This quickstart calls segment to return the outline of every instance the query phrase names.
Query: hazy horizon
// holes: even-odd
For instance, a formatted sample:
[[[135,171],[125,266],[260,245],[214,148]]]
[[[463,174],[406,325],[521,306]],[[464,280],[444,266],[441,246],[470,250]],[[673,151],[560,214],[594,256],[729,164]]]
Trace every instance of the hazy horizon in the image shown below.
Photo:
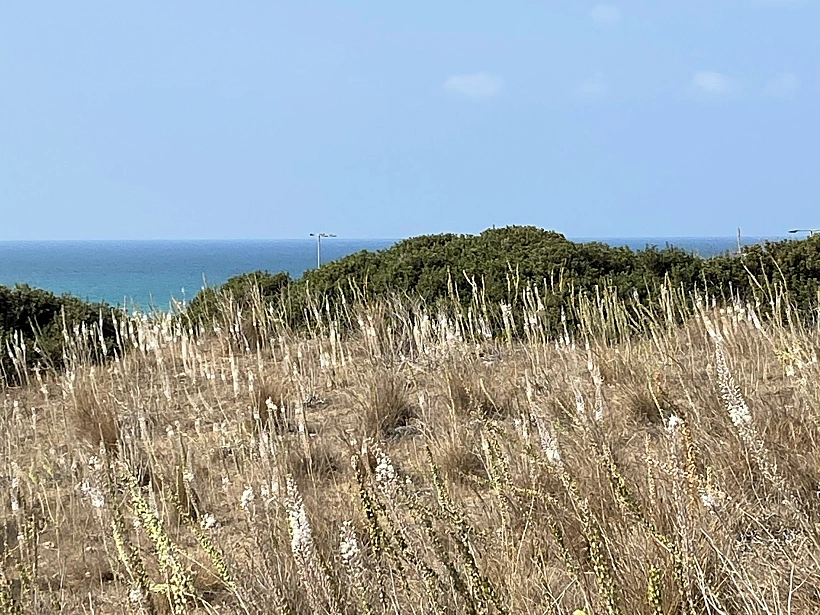
[[[92,238],[82,239],[60,238],[38,239],[0,239],[1,243],[97,243],[114,242],[118,243],[161,242],[221,243],[262,242],[297,242],[302,241],[316,243],[315,237],[306,236],[299,237],[223,238],[219,237],[209,238],[129,238],[125,239],[107,238]],[[737,234],[717,235],[661,236],[643,235],[605,236],[570,236],[556,231],[565,236],[567,240],[573,241],[640,240],[644,239],[659,240],[723,240],[736,239]],[[415,235],[406,237],[337,237],[323,239],[323,246],[326,242],[343,241],[353,242],[366,241],[392,241],[396,242],[419,236]],[[790,234],[786,233],[763,235],[741,235],[743,242],[748,240],[804,238],[807,232],[802,234]],[[480,233],[451,233],[458,235],[476,235]],[[448,230],[433,234],[451,234]],[[543,229],[551,232],[555,229]]]
[[[19,283],[61,294],[65,292],[92,301],[122,302],[125,297],[144,306],[156,302],[165,306],[172,296],[180,299],[192,296],[203,284],[218,285],[237,275],[257,270],[286,271],[295,278],[317,265],[316,242],[309,238],[275,240],[136,240],[0,241],[0,285],[9,287]],[[641,251],[651,244],[661,248],[668,244],[705,257],[736,251],[736,237],[704,238],[647,238],[588,238]],[[322,263],[364,250],[376,251],[388,248],[398,240],[390,239],[345,239],[322,241]],[[748,238],[747,244],[755,243],[758,238]],[[568,238],[580,242],[584,238]]]

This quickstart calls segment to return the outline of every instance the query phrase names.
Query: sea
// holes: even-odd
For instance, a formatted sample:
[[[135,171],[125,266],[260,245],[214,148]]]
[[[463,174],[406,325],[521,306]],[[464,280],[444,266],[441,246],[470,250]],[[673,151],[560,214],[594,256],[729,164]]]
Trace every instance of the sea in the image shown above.
[[[202,287],[222,284],[232,276],[256,270],[287,271],[294,279],[317,265],[317,243],[311,239],[291,240],[254,240],[186,241],[168,240],[132,241],[0,241],[0,285],[25,284],[60,294],[70,294],[88,301],[99,301],[141,311],[168,310],[177,302],[185,303],[191,300]],[[705,257],[737,250],[737,237],[679,238],[657,238],[573,238],[576,242],[598,241],[615,246],[627,246],[636,250],[651,246],[663,247],[673,245]],[[388,248],[398,240],[327,238],[321,242],[321,262],[331,261],[362,250],[376,251]],[[751,237],[742,239],[746,245],[766,240],[778,240],[784,237]]]

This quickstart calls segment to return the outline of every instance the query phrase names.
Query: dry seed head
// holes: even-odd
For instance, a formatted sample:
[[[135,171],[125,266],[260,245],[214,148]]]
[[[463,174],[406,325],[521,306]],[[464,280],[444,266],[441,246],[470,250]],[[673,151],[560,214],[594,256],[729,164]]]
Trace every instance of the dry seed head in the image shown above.
[[[661,575],[659,569],[651,564],[648,574],[647,599],[649,605],[655,615],[663,615],[661,589]]]
[[[105,496],[102,490],[97,486],[91,484],[88,480],[84,480],[78,487],[79,492],[82,499],[89,499],[93,508],[102,508],[105,504]],[[12,500],[12,509],[14,512],[15,502],[14,497]]]
[[[654,505],[657,501],[657,492],[653,468],[657,461],[651,456],[651,438],[648,433],[645,437],[645,458],[647,473],[647,480],[649,501]]]
[[[582,395],[579,391],[576,391],[575,399],[576,405],[576,410],[579,417],[584,417],[586,412],[584,399]]]
[[[563,463],[560,452],[559,443],[556,435],[545,425],[543,421],[534,416],[533,418],[539,433],[539,440],[542,450],[550,463],[561,469],[563,468]]]
[[[10,499],[11,499],[11,509],[13,513],[17,514],[20,509],[19,496],[19,479],[16,475],[12,479]]]

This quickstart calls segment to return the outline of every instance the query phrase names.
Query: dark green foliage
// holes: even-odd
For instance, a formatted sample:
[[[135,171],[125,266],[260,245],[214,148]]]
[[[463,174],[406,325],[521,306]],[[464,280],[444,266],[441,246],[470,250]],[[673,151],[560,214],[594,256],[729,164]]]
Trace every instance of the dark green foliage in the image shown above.
[[[516,307],[522,288],[531,283],[542,288],[543,322],[557,333],[562,309],[573,326],[572,300],[579,293],[596,293],[596,288],[617,287],[620,297],[645,303],[664,282],[690,293],[695,287],[726,299],[735,296],[761,298],[765,310],[775,284],[787,287],[791,302],[805,315],[815,318],[820,288],[820,235],[798,241],[787,240],[746,247],[741,256],[730,254],[704,259],[673,247],[650,247],[639,251],[597,243],[575,244],[560,234],[533,227],[510,227],[488,230],[476,236],[447,234],[413,237],[380,252],[361,251],[308,272],[296,282],[285,272],[258,271],[233,277],[219,288],[207,288],[196,295],[184,314],[194,322],[210,322],[219,312],[219,297],[229,295],[244,306],[258,299],[279,304],[290,325],[302,325],[309,294],[316,299],[328,297],[330,304],[343,293],[351,301],[364,294],[370,297],[407,294],[432,304],[454,295],[467,307],[474,298],[469,280],[474,281],[491,314],[497,316],[498,304],[504,302]],[[91,326],[101,322],[110,353],[114,336],[113,310],[105,304],[88,304],[72,296],[60,296],[26,286],[0,287],[0,377],[13,378],[15,373],[8,350],[13,332],[20,331],[27,346],[27,364],[60,368],[63,360],[63,313],[69,331],[81,323]]]
[[[448,279],[469,295],[469,285],[464,275],[473,278],[481,286],[488,302],[514,301],[515,290],[507,282],[525,283],[551,280],[556,291],[566,288],[590,288],[610,282],[631,287],[642,286],[641,281],[644,277],[659,278],[669,270],[686,271],[698,259],[680,250],[671,249],[634,252],[627,247],[613,247],[600,243],[575,244],[560,234],[532,227],[507,227],[488,230],[476,236],[450,234],[416,237],[398,243],[389,249],[377,253],[361,252],[327,264],[320,269],[307,272],[297,285],[306,285],[318,294],[343,285],[348,278],[356,278],[360,283],[367,279],[367,291],[376,294],[391,292],[411,292],[431,302],[448,294]]]
[[[223,288],[240,297],[256,281],[267,300],[286,296],[294,325],[299,323],[308,292],[315,297],[346,295],[348,299],[355,299],[354,286],[372,297],[393,294],[410,294],[431,303],[447,298],[453,288],[462,304],[467,306],[473,297],[468,279],[473,279],[492,313],[501,301],[515,306],[526,284],[537,284],[543,291],[544,321],[556,332],[563,307],[572,325],[571,300],[578,293],[594,293],[596,288],[616,287],[621,298],[646,302],[663,282],[691,293],[696,287],[727,299],[737,295],[747,299],[756,291],[765,295],[766,284],[785,284],[795,305],[806,311],[815,303],[820,285],[820,235],[800,241],[787,240],[746,247],[742,255],[728,254],[705,259],[672,246],[661,248],[652,246],[636,251],[626,247],[611,247],[602,243],[573,243],[558,233],[533,227],[516,226],[487,230],[477,236],[448,234],[413,237],[380,252],[362,251],[306,272],[297,282],[284,277],[274,284],[271,274],[258,272],[231,279]],[[188,313],[195,319],[212,313],[202,305],[213,305],[217,292],[208,289],[195,298]],[[761,285],[750,284],[750,275]]]
[[[229,278],[224,284],[217,288],[209,287],[202,290],[197,294],[186,309],[186,314],[193,322],[210,321],[219,313],[219,303],[220,295],[231,297],[241,305],[246,305],[253,301],[256,294],[267,302],[278,300],[288,288],[292,281],[288,272],[279,272],[273,275],[267,271],[256,271]]]
[[[0,358],[0,380],[4,377],[8,381],[14,381],[16,376],[9,350],[14,344],[12,337],[18,331],[26,345],[26,367],[40,366],[59,369],[63,363],[64,336],[63,332],[64,322],[69,332],[83,323],[89,328],[102,325],[103,334],[111,350],[115,336],[114,313],[106,304],[88,303],[69,295],[57,296],[47,291],[32,288],[27,285],[18,285],[13,288],[0,286]]]

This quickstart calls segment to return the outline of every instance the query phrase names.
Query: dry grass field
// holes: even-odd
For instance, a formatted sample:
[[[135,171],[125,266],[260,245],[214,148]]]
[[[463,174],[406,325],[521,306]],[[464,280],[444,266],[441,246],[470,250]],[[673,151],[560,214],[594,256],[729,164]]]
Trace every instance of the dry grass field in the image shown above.
[[[522,294],[521,318],[491,328],[479,299],[470,310],[425,306],[407,299],[370,301],[331,312],[315,304],[308,331],[294,332],[281,325],[276,310],[257,302],[240,308],[226,298],[219,321],[201,332],[188,329],[181,320],[161,315],[120,323],[115,359],[102,365],[90,360],[102,343],[95,331],[67,331],[67,369],[63,373],[27,372],[23,386],[2,388],[0,612],[9,613],[375,613],[678,614],[801,614],[820,610],[820,366],[817,360],[820,330],[798,320],[780,294],[778,305],[718,304],[708,297],[689,310],[675,293],[661,292],[653,309],[630,308],[610,296],[576,302],[582,326],[556,339],[546,336],[536,292]]]

